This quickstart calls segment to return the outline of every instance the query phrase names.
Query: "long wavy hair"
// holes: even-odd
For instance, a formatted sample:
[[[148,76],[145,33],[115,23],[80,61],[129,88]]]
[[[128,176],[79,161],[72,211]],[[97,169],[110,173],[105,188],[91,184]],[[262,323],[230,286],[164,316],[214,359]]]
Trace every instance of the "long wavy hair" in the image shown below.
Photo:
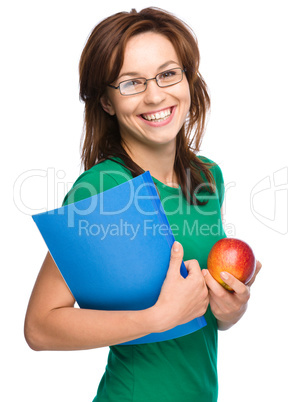
[[[200,56],[196,37],[191,29],[182,21],[170,13],[158,8],[150,7],[138,12],[134,9],[129,12],[120,12],[109,17],[100,22],[92,31],[84,47],[79,64],[80,86],[80,98],[85,104],[85,115],[81,158],[85,171],[111,157],[119,157],[130,171],[134,177],[144,172],[129,156],[123,145],[116,116],[112,116],[103,110],[100,103],[100,98],[105,94],[107,86],[116,80],[123,64],[125,48],[130,38],[136,35],[151,31],[165,36],[173,45],[185,69],[191,97],[191,106],[186,120],[179,132],[176,139],[176,151],[174,169],[183,193],[188,202],[197,201],[198,204],[203,204],[207,201],[198,202],[194,195],[204,190],[214,192],[215,185],[213,176],[210,170],[211,164],[203,162],[196,156],[199,151],[206,124],[206,117],[210,107],[210,99],[206,84],[199,71]]]

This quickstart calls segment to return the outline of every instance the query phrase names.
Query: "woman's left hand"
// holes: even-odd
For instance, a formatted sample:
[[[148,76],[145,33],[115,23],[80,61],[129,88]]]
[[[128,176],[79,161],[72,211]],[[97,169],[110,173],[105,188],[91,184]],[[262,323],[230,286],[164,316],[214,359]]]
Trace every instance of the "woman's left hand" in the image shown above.
[[[213,278],[207,269],[202,270],[209,292],[209,301],[211,310],[218,322],[218,328],[221,330],[226,330],[236,323],[242,317],[246,310],[248,301],[250,297],[250,287],[254,282],[256,277],[262,266],[260,262],[256,260],[256,270],[250,282],[246,285],[244,284],[229,273],[224,273],[228,276],[222,276],[222,280],[233,289],[233,293],[228,291]]]

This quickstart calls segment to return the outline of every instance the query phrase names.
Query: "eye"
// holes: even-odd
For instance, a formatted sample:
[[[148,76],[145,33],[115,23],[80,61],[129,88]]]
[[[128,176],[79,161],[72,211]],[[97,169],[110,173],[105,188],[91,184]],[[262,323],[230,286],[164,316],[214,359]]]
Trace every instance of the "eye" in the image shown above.
[[[125,81],[122,83],[123,87],[123,88],[127,89],[132,88],[139,85],[144,85],[144,81],[145,82],[143,79],[137,78],[138,79],[134,79]]]
[[[165,71],[159,74],[159,80],[166,80],[171,79],[177,75],[177,70],[169,70]]]

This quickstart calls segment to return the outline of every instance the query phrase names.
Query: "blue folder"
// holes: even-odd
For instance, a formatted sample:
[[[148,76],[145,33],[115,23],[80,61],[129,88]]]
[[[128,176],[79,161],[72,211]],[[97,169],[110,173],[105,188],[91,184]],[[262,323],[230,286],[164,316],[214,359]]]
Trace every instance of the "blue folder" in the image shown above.
[[[153,306],[157,300],[168,269],[172,244],[175,240],[151,176],[148,171],[133,179],[101,193],[66,206],[32,216],[57,266],[80,308],[103,310],[141,310]],[[161,333],[153,333],[120,345],[139,344],[169,340],[192,333],[206,325],[205,317],[200,317]],[[187,271],[183,261],[180,270],[183,277],[187,277]]]

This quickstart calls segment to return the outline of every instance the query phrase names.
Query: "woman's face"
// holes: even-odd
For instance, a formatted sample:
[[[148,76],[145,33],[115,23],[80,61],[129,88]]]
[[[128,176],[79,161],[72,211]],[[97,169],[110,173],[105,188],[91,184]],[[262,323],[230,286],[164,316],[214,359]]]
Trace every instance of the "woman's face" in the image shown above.
[[[146,91],[135,95],[125,96],[120,94],[119,90],[109,87],[106,94],[101,101],[103,107],[110,115],[116,115],[119,123],[120,133],[130,151],[140,150],[144,147],[155,147],[167,145],[175,147],[176,136],[184,123],[190,107],[190,95],[189,86],[185,74],[183,74],[183,80],[178,84],[167,87],[159,87],[155,80],[148,81]],[[141,77],[149,79],[154,77],[159,73],[172,68],[183,67],[171,42],[163,35],[152,32],[146,32],[133,37],[128,42],[125,49],[124,62],[117,80],[112,84],[117,87],[121,81]]]

